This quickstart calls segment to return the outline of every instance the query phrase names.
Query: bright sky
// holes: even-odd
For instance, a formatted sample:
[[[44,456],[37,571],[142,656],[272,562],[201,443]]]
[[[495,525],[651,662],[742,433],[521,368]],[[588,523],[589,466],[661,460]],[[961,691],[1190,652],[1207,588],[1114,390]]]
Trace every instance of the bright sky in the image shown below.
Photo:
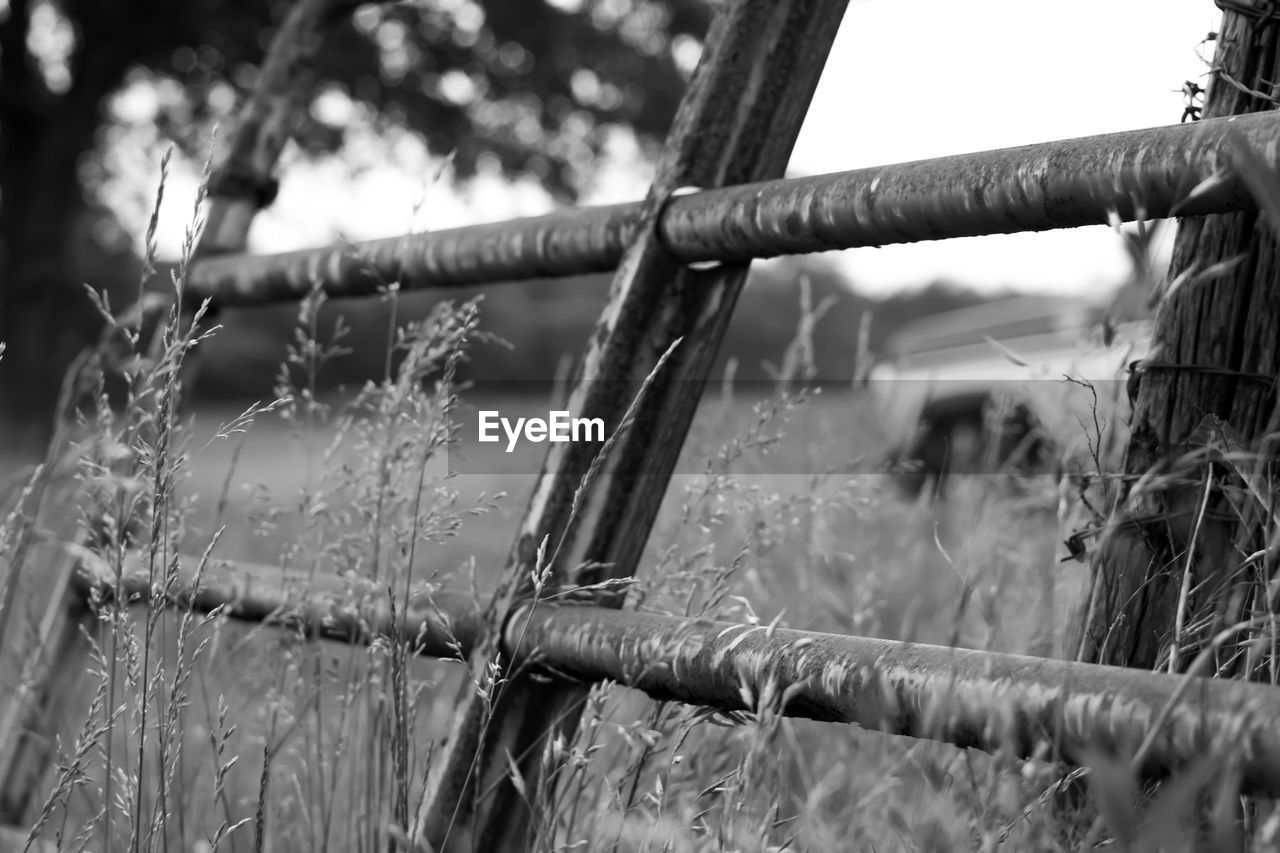
[[[1024,0],[852,0],[792,159],[791,174],[813,174],[1085,135],[1176,123],[1181,115],[1183,80],[1204,80],[1201,39],[1218,25],[1221,13],[1210,0],[1078,0],[1069,4],[1028,3]],[[490,177],[461,195],[438,183],[423,194],[437,167],[407,140],[395,165],[370,151],[364,167],[354,179],[340,164],[295,164],[285,171],[279,199],[257,221],[250,241],[257,252],[324,245],[339,235],[362,239],[546,212],[551,204],[539,188],[527,182],[514,186]],[[878,294],[944,277],[982,289],[1005,286],[1085,293],[1104,291],[1123,277],[1126,267],[1119,239],[1104,226],[1046,233],[969,239],[840,252],[840,263],[860,289]],[[195,181],[188,175],[170,186],[161,250],[176,251]],[[610,202],[640,198],[646,186],[642,175],[615,165],[589,202]]]

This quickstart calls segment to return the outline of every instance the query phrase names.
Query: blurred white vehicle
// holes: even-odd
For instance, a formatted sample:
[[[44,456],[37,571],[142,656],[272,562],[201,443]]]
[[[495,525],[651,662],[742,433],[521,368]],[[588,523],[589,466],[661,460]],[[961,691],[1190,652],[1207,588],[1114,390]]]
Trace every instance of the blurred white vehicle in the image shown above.
[[[1014,298],[931,316],[906,325],[888,339],[885,352],[869,373],[869,390],[881,424],[897,442],[894,459],[907,487],[915,491],[931,479],[938,484],[950,473],[983,471],[1013,462],[1033,467],[1043,463],[1056,438],[1044,425],[1090,423],[1095,396],[1128,403],[1123,387],[1129,363],[1146,355],[1152,332],[1147,321],[1104,327],[1099,309],[1076,299],[1031,296]],[[1068,378],[1088,383],[1091,387],[1069,382]]]

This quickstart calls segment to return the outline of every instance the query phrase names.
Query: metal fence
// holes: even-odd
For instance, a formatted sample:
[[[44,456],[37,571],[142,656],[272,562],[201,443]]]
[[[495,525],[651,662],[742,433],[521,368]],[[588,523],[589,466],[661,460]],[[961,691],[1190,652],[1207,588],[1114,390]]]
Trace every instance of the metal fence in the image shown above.
[[[291,596],[289,578],[273,567],[179,567],[177,583],[163,593],[177,603],[304,630],[315,637],[367,642],[378,635],[415,636],[419,654],[473,659],[473,672],[495,664],[512,678],[496,707],[474,691],[461,699],[446,746],[437,754],[418,823],[431,849],[524,849],[529,811],[511,778],[513,756],[527,790],[548,767],[542,748],[556,732],[572,733],[587,683],[610,678],[657,696],[732,711],[775,696],[780,712],[986,749],[1080,761],[1086,750],[1140,748],[1139,770],[1152,776],[1167,772],[1229,739],[1245,792],[1280,796],[1280,691],[1265,686],[844,636],[624,612],[620,596],[569,605],[538,599],[527,579],[545,537],[564,542],[546,590],[632,576],[751,259],[850,247],[1070,227],[1109,221],[1255,209],[1255,201],[1231,169],[1233,153],[1244,145],[1272,169],[1280,168],[1280,117],[1270,112],[791,180],[780,180],[847,0],[733,0],[720,6],[645,201],[338,247],[255,257],[242,254],[251,217],[267,197],[291,112],[322,54],[325,31],[354,4],[337,0],[300,0],[277,35],[256,90],[242,109],[230,156],[212,180],[212,210],[185,292],[223,307],[301,298],[317,286],[334,296],[370,295],[391,280],[407,288],[436,288],[616,269],[612,295],[586,348],[567,409],[616,424],[629,409],[629,428],[597,464],[602,474],[579,492],[587,450],[553,444],[510,553],[505,580],[488,606],[459,593],[426,589],[399,611],[335,578],[310,579]],[[108,594],[142,600],[157,594],[142,572],[104,578],[82,562],[69,566],[28,673],[36,686],[0,724],[0,806],[8,823],[21,824],[50,757],[30,722],[56,697],[56,674],[75,664],[86,600]],[[616,391],[643,374],[653,381],[636,405]],[[588,576],[573,566],[608,566]]]

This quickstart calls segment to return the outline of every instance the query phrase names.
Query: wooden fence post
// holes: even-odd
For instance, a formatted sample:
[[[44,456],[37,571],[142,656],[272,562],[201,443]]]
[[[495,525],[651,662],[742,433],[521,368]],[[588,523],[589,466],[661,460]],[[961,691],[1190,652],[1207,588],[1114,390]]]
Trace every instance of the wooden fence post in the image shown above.
[[[286,17],[268,49],[255,89],[238,113],[237,126],[224,159],[211,177],[209,209],[195,255],[244,251],[253,215],[274,198],[276,161],[291,134],[293,118],[311,92],[315,62],[325,37],[335,22],[357,5],[351,0],[298,0]],[[36,637],[20,668],[20,682],[0,712],[0,826],[24,826],[32,821],[43,794],[42,783],[51,764],[58,725],[67,709],[81,706],[80,677],[89,660],[85,633],[93,630],[94,621],[72,579],[77,559],[68,555],[58,559],[50,572],[52,595],[39,623]],[[22,571],[17,564],[8,570]]]
[[[1157,309],[1154,351],[1134,369],[1136,393],[1130,440],[1112,519],[1091,562],[1091,587],[1070,647],[1078,660],[1179,672],[1221,631],[1276,610],[1269,587],[1280,572],[1274,536],[1276,432],[1280,425],[1277,389],[1280,373],[1280,300],[1277,296],[1280,256],[1275,220],[1248,210],[1180,219],[1169,276],[1182,281]],[[1206,118],[1276,109],[1276,81],[1280,73],[1280,21],[1270,3],[1226,2],[1204,112]],[[1257,678],[1273,653],[1246,652],[1241,646],[1254,636],[1272,637],[1273,629],[1268,625],[1241,631],[1216,654],[1213,673]],[[1237,168],[1235,177],[1251,178],[1253,192],[1275,195],[1280,187],[1273,170]],[[1228,141],[1221,145],[1224,162],[1239,166],[1243,152]]]
[[[680,106],[636,233],[614,279],[610,299],[587,346],[567,407],[577,416],[601,417],[611,431],[621,422],[638,379],[651,374],[669,348],[680,341],[640,401],[629,429],[619,436],[595,478],[576,496],[598,445],[552,444],[508,562],[506,588],[495,600],[494,615],[508,618],[533,592],[529,578],[544,540],[556,555],[551,586],[560,588],[633,575],[699,400],[708,372],[747,274],[747,262],[700,271],[681,266],[665,249],[654,228],[665,201],[681,186],[713,187],[779,177],[783,173],[848,0],[733,0],[721,5],[707,37],[704,54]],[[556,733],[573,735],[587,688],[579,685],[543,684],[519,674],[502,685],[494,707],[473,685],[465,684],[446,745],[436,758],[413,834],[436,850],[528,850],[535,828],[527,802],[509,776],[514,762],[531,797],[541,783],[542,749]],[[484,673],[497,657],[497,633],[473,657],[473,672]]]

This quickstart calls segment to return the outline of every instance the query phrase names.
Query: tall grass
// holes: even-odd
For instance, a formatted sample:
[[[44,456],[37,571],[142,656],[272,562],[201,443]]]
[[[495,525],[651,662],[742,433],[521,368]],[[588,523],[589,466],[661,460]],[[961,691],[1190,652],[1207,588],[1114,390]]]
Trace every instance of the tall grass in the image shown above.
[[[440,303],[426,319],[396,328],[385,376],[338,405],[317,392],[324,365],[343,354],[343,329],[319,327],[320,292],[305,298],[275,395],[212,427],[179,414],[188,363],[215,328],[201,306],[183,305],[183,277],[200,223],[195,217],[154,347],[145,347],[141,317],[116,318],[104,301],[110,344],[80,366],[67,397],[71,418],[0,527],[0,548],[9,564],[2,622],[35,621],[46,604],[29,542],[99,564],[119,579],[133,554],[161,594],[133,606],[104,588],[86,625],[84,673],[30,823],[29,844],[72,850],[385,850],[409,846],[432,757],[458,688],[493,692],[494,674],[416,658],[412,636],[388,636],[367,647],[345,647],[164,604],[181,553],[198,555],[202,565],[249,551],[296,569],[346,578],[350,596],[404,609],[423,587],[491,588],[514,519],[500,482],[451,475],[444,457],[457,443],[458,365],[482,334],[478,302]],[[1059,539],[1098,523],[1087,499],[1114,441],[1099,419],[1045,424],[1071,452],[1064,475],[961,477],[941,504],[903,502],[873,463],[887,445],[861,395],[817,393],[809,337],[825,309],[806,302],[795,344],[780,358],[774,393],[764,399],[738,400],[729,381],[701,412],[680,468],[668,494],[628,604],[657,611],[1039,654],[1059,654],[1069,604],[1083,582],[1083,567],[1062,557]],[[548,745],[549,784],[526,794],[537,815],[530,850],[1068,850],[1082,841],[1057,796],[1074,774],[1052,762],[982,754],[780,717],[766,701],[753,713],[727,715],[661,702],[604,683],[593,690],[576,738]],[[1179,789],[1144,813],[1126,770],[1100,759],[1094,770],[1107,829],[1086,841],[1114,840],[1116,849],[1176,849],[1193,837],[1185,823],[1199,789]],[[244,492],[239,465],[256,439],[297,465],[285,494],[261,484]]]

